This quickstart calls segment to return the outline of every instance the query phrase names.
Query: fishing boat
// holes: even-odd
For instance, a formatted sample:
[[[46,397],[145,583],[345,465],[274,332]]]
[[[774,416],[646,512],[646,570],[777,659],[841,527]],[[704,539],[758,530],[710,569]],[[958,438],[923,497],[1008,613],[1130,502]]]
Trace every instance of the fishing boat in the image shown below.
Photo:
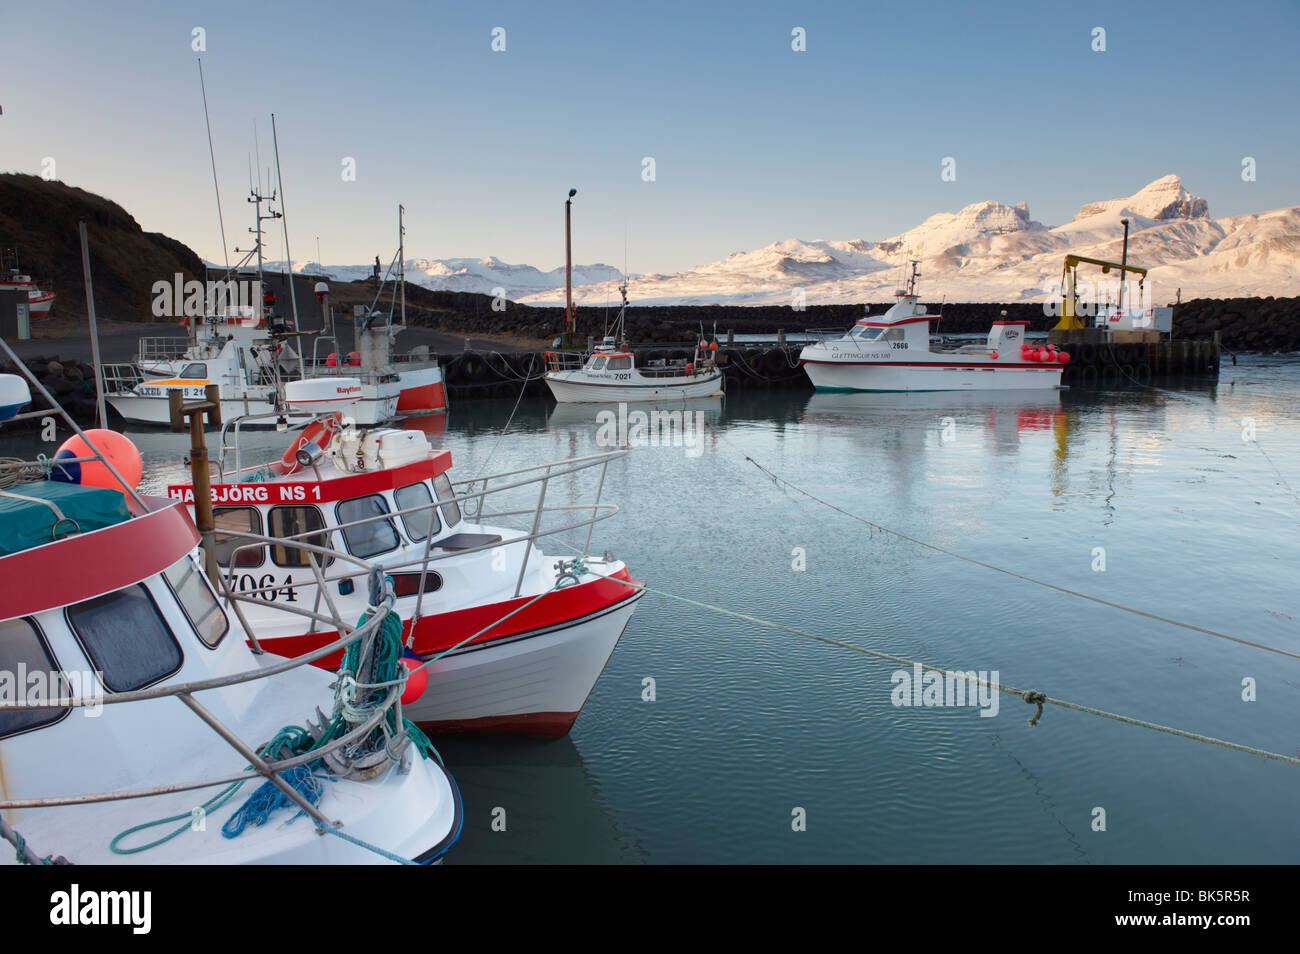
[[[32,276],[21,271],[16,249],[9,249],[4,252],[3,260],[0,264],[0,291],[16,290],[26,292],[28,297],[28,311],[30,320],[35,321],[44,319],[48,317],[55,298],[55,293],[41,290]]]
[[[661,360],[639,365],[623,334],[623,325],[627,304],[627,284],[621,284],[622,305],[613,326],[588,357],[554,350],[545,354],[545,381],[555,400],[562,403],[581,403],[666,401],[718,397],[723,394],[723,374],[715,362],[717,345],[700,338],[692,358],[673,362]]]
[[[208,384],[219,385],[224,420],[238,416],[255,417],[273,426],[295,403],[295,393],[333,390],[341,377],[350,378],[347,415],[362,426],[375,426],[401,417],[446,412],[447,404],[442,372],[435,358],[393,355],[393,340],[400,327],[376,308],[358,308],[355,319],[356,351],[341,355],[334,332],[328,285],[318,281],[314,290],[323,312],[323,331],[319,334],[295,330],[298,321],[277,315],[275,293],[265,288],[261,262],[262,237],[255,228],[256,244],[224,281],[213,283],[220,296],[208,295],[206,316],[182,319],[192,336],[188,344],[173,337],[143,337],[138,343],[138,357],[133,363],[104,365],[106,400],[127,422],[165,424],[169,421],[169,392],[179,390],[186,399],[202,397]],[[312,337],[311,359],[294,348]],[[259,206],[266,199],[254,190],[249,201]],[[257,267],[238,271],[256,255]],[[247,285],[259,290],[259,294],[242,293]],[[234,305],[222,296],[233,289]],[[258,229],[265,216],[257,212]]]
[[[919,277],[914,260],[906,288],[896,293],[897,302],[882,315],[860,318],[848,333],[809,330],[815,341],[802,349],[799,359],[816,391],[934,391],[1058,389],[1069,355],[1052,345],[1033,347],[1026,342],[1027,321],[995,320],[984,344],[934,350],[931,343],[931,324],[940,320],[941,314],[928,312],[918,299],[916,284]]]
[[[8,585],[0,589],[0,835],[18,849],[0,856],[6,862],[351,864],[438,860],[459,836],[463,814],[455,784],[401,709],[407,671],[396,663],[395,594],[376,568],[350,555],[316,547],[312,553],[351,566],[368,583],[366,618],[317,614],[336,635],[316,655],[345,653],[343,671],[335,677],[311,665],[313,654],[287,661],[264,651],[240,606],[248,598],[225,591],[194,557],[201,536],[180,502],[139,493],[122,463],[124,437],[107,431],[82,432],[64,415],[84,450],[60,453],[56,467],[42,461],[8,464],[0,472],[0,571]],[[15,398],[14,376],[0,376],[3,391]],[[285,553],[309,546],[288,540],[276,542]],[[52,398],[32,376],[30,383],[57,409]]]
[[[507,732],[559,737],[569,731],[617,644],[643,591],[620,560],[587,555],[593,524],[616,514],[618,507],[599,501],[607,465],[628,452],[619,450],[460,481],[451,480],[451,452],[432,449],[422,429],[363,429],[330,413],[312,418],[290,441],[282,458],[246,466],[239,431],[254,421],[239,418],[224,425],[218,473],[211,488],[216,528],[214,556],[231,590],[255,601],[240,608],[256,626],[268,651],[292,658],[315,652],[338,638],[330,625],[307,625],[288,609],[331,606],[346,618],[364,609],[365,598],[354,566],[281,548],[281,540],[335,546],[382,569],[393,580],[409,659],[424,667],[425,689],[404,708],[421,727],[436,732]],[[538,547],[539,538],[585,529],[587,538],[574,559],[558,559]],[[551,505],[546,498],[558,485],[569,489],[586,473],[596,481],[594,499]],[[191,483],[169,485],[168,495],[189,504],[194,492]],[[532,495],[532,506],[515,506],[522,494]],[[261,543],[249,544],[238,534],[253,534]],[[337,665],[337,653],[318,662]]]

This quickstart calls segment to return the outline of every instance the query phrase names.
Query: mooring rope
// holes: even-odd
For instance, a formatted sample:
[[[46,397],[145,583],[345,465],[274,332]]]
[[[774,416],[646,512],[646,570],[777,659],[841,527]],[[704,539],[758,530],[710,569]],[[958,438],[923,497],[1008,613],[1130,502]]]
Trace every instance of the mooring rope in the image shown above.
[[[967,556],[878,524],[815,495],[780,477],[748,456],[744,458],[765,474],[776,484],[785,486],[814,501],[868,526],[917,545],[971,564],[995,571],[1011,577],[1078,598],[1193,631],[1300,660],[1300,654],[1160,615],[1047,582]]]
[[[957,678],[1015,696],[1038,707],[1035,715],[1028,721],[1028,725],[1037,725],[1044,705],[1049,704],[1263,758],[1300,766],[1300,758],[1209,736],[1049,696],[1039,691],[1023,689],[971,676],[970,671],[951,670],[822,635],[653,588],[644,584],[607,576],[587,567],[579,559],[578,564],[583,571],[597,577],[723,615],[742,620],[762,627],[786,632],[876,658]]]
[[[1138,386],[1191,403],[1200,403],[1215,407],[1211,400],[1194,395],[1188,395],[1160,387],[1149,382],[1143,382],[1128,372],[1126,368],[1112,357],[1110,366],[1117,368],[1120,374],[1126,377]],[[1272,469],[1279,482],[1297,505],[1300,505],[1300,495],[1295,491],[1256,437],[1247,442],[1254,445]]]

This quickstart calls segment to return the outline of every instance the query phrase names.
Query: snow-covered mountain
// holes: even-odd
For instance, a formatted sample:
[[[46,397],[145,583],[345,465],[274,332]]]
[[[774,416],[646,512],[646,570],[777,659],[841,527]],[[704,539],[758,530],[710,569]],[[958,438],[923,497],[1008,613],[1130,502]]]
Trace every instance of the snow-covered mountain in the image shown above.
[[[544,272],[532,266],[509,264],[491,256],[485,258],[423,259],[407,259],[405,265],[406,281],[431,289],[494,295],[498,288],[504,289],[507,297],[514,300],[523,296],[564,287],[564,271],[563,267]],[[326,266],[310,261],[294,260],[294,272],[342,281],[351,281],[370,278],[375,265],[347,266]],[[614,267],[601,264],[574,266],[574,284],[589,285],[606,282],[619,283],[621,272]],[[282,260],[263,264],[268,271],[284,271],[287,264]],[[380,276],[387,275],[389,262],[380,266]]]
[[[877,241],[784,240],[675,274],[634,275],[629,281],[629,297],[634,304],[791,304],[800,290],[807,305],[888,300],[900,285],[909,259],[920,259],[922,297],[933,300],[1014,302],[1045,300],[1060,279],[1065,252],[1109,260],[1120,259],[1124,217],[1130,220],[1129,262],[1150,268],[1147,284],[1157,305],[1172,301],[1181,289],[1181,297],[1300,296],[1300,206],[1220,219],[1210,218],[1206,200],[1188,193],[1176,175],[1166,175],[1129,197],[1085,203],[1072,221],[1051,228],[1031,219],[1026,204],[1008,205],[992,200],[969,205],[955,213],[937,213],[909,231]],[[407,278],[429,288],[488,293],[502,287],[511,300],[550,305],[563,303],[563,268],[546,272],[489,259],[409,260]],[[574,297],[581,306],[618,302],[619,271],[607,265],[575,266]],[[324,273],[342,279],[367,277],[370,266],[323,269]],[[312,263],[295,263],[305,273],[320,269]]]

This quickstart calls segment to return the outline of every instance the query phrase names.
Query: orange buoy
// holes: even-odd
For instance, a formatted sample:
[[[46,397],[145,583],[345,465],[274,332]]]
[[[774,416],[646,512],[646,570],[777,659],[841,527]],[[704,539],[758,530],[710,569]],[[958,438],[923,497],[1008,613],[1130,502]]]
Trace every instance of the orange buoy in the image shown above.
[[[410,705],[422,696],[428,684],[428,668],[419,668],[422,664],[422,660],[409,656],[404,655],[401,660],[408,670],[408,676],[400,700],[403,705]]]
[[[131,440],[121,433],[105,429],[91,429],[84,432],[89,444],[79,435],[74,435],[64,442],[56,452],[49,479],[125,492],[138,486],[143,472],[142,456]],[[129,486],[125,489],[105,464],[99,460],[59,465],[57,460],[92,457],[97,453],[112,464]]]

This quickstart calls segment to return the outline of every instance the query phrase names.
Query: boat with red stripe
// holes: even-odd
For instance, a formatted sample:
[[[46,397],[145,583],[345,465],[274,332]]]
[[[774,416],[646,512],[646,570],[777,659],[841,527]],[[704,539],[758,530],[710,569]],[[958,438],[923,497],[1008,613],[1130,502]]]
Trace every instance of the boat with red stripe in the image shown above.
[[[43,397],[40,410],[7,414],[6,421],[58,414],[76,433],[51,461],[0,460],[0,620],[0,837],[18,850],[0,852],[0,864],[66,860],[80,864],[351,864],[438,860],[458,838],[464,816],[457,787],[424,738],[401,715],[402,676],[391,609],[397,597],[378,569],[348,554],[326,549],[315,553],[351,567],[366,589],[367,618],[340,616],[328,609],[298,617],[333,634],[316,653],[347,657],[354,683],[387,680],[379,690],[340,693],[341,678],[314,668],[311,653],[289,661],[265,652],[242,607],[255,608],[253,598],[228,593],[195,556],[202,537],[181,501],[138,493],[142,462],[138,449],[117,431],[80,429],[24,367],[30,386],[15,375],[0,375],[0,390],[22,405]],[[303,543],[279,542],[284,553],[303,551]],[[0,351],[22,369],[6,342],[0,339]]]
[[[847,334],[810,330],[809,334],[818,340],[801,350],[800,361],[817,391],[862,391],[871,392],[1059,389],[1068,354],[1049,344],[1038,348],[1026,342],[1027,321],[996,320],[984,344],[935,351],[931,348],[930,328],[942,315],[927,312],[916,295],[917,261],[913,261],[906,289],[896,293],[897,301],[885,314],[859,319]]]
[[[240,418],[225,425],[220,477],[212,482],[216,558],[231,590],[257,600],[250,613],[268,650],[293,658],[327,644],[338,635],[324,625],[307,627],[288,608],[333,606],[345,617],[365,607],[354,568],[336,561],[316,561],[279,548],[281,539],[334,547],[382,568],[393,581],[410,665],[424,663],[425,690],[405,704],[409,716],[432,731],[495,731],[562,736],[573,725],[644,593],[622,561],[588,553],[593,525],[614,515],[618,508],[599,499],[605,471],[625,450],[580,457],[467,480],[452,481],[450,451],[432,449],[422,430],[360,429],[336,415],[320,415],[290,436],[281,459],[247,465],[240,451],[240,429],[260,422]],[[576,559],[559,559],[539,548],[540,538],[567,536],[583,541]],[[191,484],[175,484],[167,492],[188,505],[194,501]],[[581,483],[591,484],[590,499],[576,499]],[[252,533],[265,542],[253,545],[234,535]],[[546,499],[563,485],[563,503]],[[317,661],[326,668],[338,661],[333,657]]]

